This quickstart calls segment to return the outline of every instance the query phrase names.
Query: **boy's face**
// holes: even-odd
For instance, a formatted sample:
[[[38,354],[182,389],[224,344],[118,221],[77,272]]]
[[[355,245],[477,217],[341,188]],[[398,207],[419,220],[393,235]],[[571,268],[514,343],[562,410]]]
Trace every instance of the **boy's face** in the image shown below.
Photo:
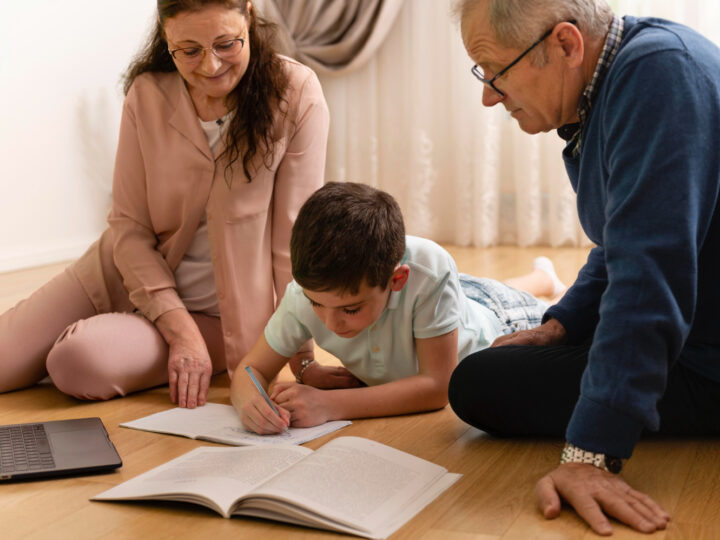
[[[335,291],[320,292],[303,289],[305,295],[310,301],[314,311],[318,317],[328,329],[343,338],[353,338],[378,319],[386,305],[390,292],[390,288],[369,287],[363,282],[357,294],[340,294]]]
[[[394,272],[387,287],[369,287],[364,280],[356,294],[342,293],[331,291],[318,292],[303,288],[303,292],[310,302],[316,315],[330,331],[343,338],[353,338],[375,322],[382,314],[392,290],[401,290],[407,281],[409,270],[408,265],[401,265]]]

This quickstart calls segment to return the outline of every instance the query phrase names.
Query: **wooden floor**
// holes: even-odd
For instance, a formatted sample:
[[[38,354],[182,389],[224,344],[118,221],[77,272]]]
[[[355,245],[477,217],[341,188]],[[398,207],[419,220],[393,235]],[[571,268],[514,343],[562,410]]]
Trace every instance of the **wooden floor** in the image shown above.
[[[61,394],[49,383],[0,396],[0,424],[100,415],[125,463],[118,472],[97,476],[0,485],[0,539],[31,538],[76,539],[201,538],[304,539],[331,538],[339,535],[243,518],[224,519],[198,506],[160,503],[90,503],[89,497],[205,443],[118,427],[118,423],[170,408],[167,388],[158,388],[121,399],[98,403],[82,402]],[[595,537],[571,510],[553,521],[545,521],[535,509],[533,490],[536,480],[556,465],[562,444],[560,440],[496,440],[462,423],[449,408],[437,412],[393,418],[355,421],[350,427],[307,444],[314,449],[336,435],[354,435],[374,439],[442,465],[464,477],[392,537],[397,539],[454,540],[524,539],[532,538],[575,539]],[[655,440],[640,442],[623,475],[636,488],[649,493],[674,516],[668,530],[652,535],[658,539],[720,539],[720,442],[704,440]],[[535,255],[548,254],[555,262],[560,278],[570,283],[588,252],[582,249],[521,249],[513,248],[471,249],[450,247],[461,271],[503,279],[527,271]],[[0,276],[0,311],[4,311],[64,266],[59,265]],[[216,377],[210,392],[210,401],[228,403],[226,378]],[[644,538],[616,523],[614,538]]]

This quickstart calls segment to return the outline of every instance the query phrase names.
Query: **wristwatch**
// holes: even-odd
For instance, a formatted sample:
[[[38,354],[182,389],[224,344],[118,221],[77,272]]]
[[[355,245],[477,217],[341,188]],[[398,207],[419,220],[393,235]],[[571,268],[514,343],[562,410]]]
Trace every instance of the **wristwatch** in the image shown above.
[[[303,384],[302,378],[304,373],[308,366],[314,362],[314,358],[303,358],[300,363],[300,369],[296,376],[296,383]]]
[[[560,464],[569,463],[582,463],[589,464],[612,473],[617,474],[622,470],[623,464],[623,459],[599,453],[584,450],[575,446],[570,443],[566,443],[561,454]]]

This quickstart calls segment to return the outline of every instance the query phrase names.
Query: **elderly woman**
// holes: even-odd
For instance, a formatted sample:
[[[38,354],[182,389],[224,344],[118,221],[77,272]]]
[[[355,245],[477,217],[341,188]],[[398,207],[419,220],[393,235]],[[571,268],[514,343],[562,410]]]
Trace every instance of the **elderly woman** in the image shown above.
[[[289,238],[293,221],[305,198],[322,185],[329,117],[318,79],[309,68],[273,52],[271,26],[258,19],[249,2],[234,0],[158,0],[158,21],[147,45],[126,72],[124,105],[113,182],[113,200],[108,229],[79,261],[0,317],[0,392],[32,385],[49,374],[58,389],[82,399],[106,399],[169,382],[171,400],[186,408],[205,403],[211,374],[234,367],[256,341],[290,279]]]

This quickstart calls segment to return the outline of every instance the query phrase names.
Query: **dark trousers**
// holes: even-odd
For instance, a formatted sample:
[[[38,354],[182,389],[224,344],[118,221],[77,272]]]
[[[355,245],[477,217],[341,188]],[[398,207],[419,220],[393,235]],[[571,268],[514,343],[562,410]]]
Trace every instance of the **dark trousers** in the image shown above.
[[[548,347],[508,346],[486,349],[473,354],[461,361],[452,376],[449,388],[450,405],[458,416],[467,423],[495,436],[541,436],[564,437],[566,428],[580,393],[580,381],[588,359],[589,345]],[[669,373],[666,391],[658,405],[661,422],[658,434],[675,436],[720,435],[720,383],[702,376],[677,362]]]

